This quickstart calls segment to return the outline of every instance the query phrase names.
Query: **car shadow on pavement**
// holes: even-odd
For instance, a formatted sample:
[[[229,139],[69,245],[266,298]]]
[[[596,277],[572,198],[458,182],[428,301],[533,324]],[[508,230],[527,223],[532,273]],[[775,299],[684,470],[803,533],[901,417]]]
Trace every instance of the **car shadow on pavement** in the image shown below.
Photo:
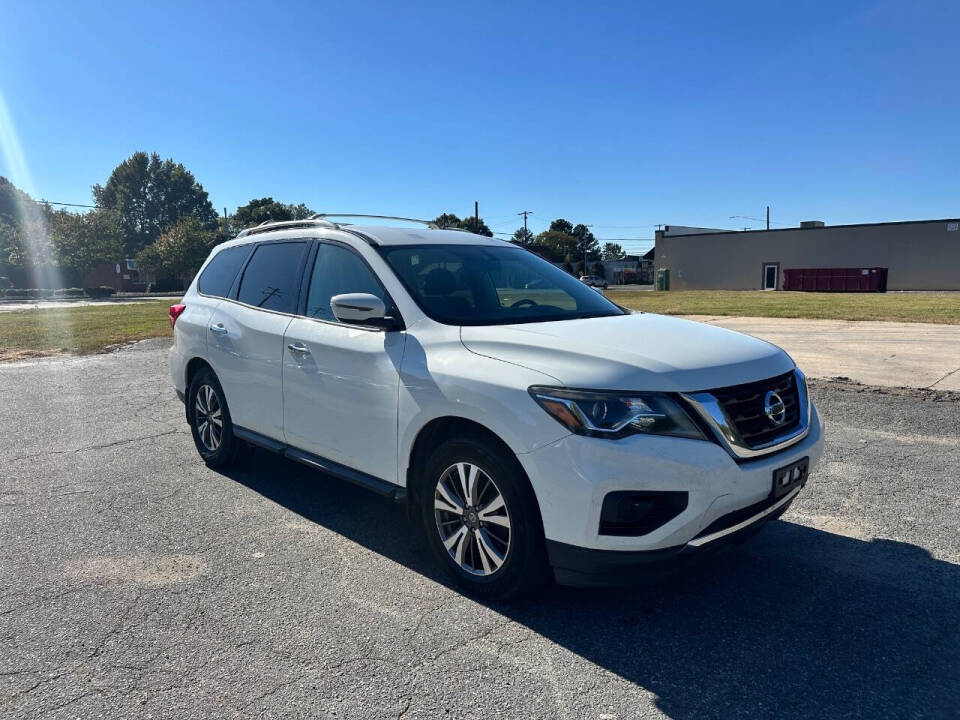
[[[747,544],[709,555],[683,572],[639,587],[595,590],[552,587],[513,603],[485,603],[488,607],[654,695],[657,708],[671,718],[736,717],[960,717],[960,566],[934,558],[923,548],[900,542],[864,539],[836,534],[783,520],[772,522]],[[247,469],[227,472],[228,476],[293,512],[437,582],[452,587],[408,522],[404,508],[360,489],[258,451]],[[618,708],[617,717],[634,717],[638,709]]]

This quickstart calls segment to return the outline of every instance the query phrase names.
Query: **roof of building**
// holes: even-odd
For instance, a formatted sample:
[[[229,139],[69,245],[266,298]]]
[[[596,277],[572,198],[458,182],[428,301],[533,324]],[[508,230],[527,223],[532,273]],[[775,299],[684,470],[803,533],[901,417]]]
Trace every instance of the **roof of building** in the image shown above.
[[[943,219],[898,221],[871,223],[861,223],[807,227],[796,226],[753,230],[719,230],[711,232],[671,233],[664,236],[669,238],[688,237],[701,237],[705,235],[738,235],[752,233],[768,233],[794,231],[806,233],[833,229],[867,227],[928,224],[935,223],[955,223],[960,222],[957,218],[945,218]]]

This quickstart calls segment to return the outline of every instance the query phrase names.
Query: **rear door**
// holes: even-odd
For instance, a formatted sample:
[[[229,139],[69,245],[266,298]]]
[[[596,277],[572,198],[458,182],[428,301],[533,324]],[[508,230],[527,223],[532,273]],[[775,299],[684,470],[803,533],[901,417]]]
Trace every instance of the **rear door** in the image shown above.
[[[243,270],[233,296],[222,302],[213,313],[208,330],[208,357],[222,385],[234,424],[278,440],[283,441],[283,401],[281,384],[284,333],[297,307],[303,266],[310,244],[304,240],[265,241],[257,245]]]
[[[388,331],[338,322],[331,311],[330,300],[334,295],[357,292],[371,293],[383,299],[393,315],[398,311],[373,271],[353,248],[326,241],[318,243],[315,262],[309,272],[309,282],[302,315],[293,319],[286,330],[283,379],[285,438],[291,445],[389,482],[397,482],[397,424],[399,371],[406,335],[403,331]]]
[[[205,266],[197,281],[195,294],[185,299],[186,308],[177,321],[175,329],[176,340],[185,358],[201,357],[206,358],[208,354],[208,341],[210,321],[213,314],[224,298],[229,296],[232,287],[252,248],[249,244],[220,249]]]

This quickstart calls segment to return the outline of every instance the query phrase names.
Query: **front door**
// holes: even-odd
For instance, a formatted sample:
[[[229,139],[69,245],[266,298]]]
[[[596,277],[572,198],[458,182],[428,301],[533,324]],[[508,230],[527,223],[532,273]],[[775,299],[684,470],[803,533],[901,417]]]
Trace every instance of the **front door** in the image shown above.
[[[303,264],[309,245],[304,241],[289,242],[268,242],[258,245],[243,271],[236,297],[222,301],[211,317],[208,332],[208,357],[222,385],[233,423],[237,425],[278,440],[283,440],[282,367],[284,333],[296,308]]]
[[[779,263],[764,264],[763,290],[778,290],[779,268]]]
[[[397,482],[397,426],[399,371],[406,335],[403,331],[386,331],[338,322],[333,315],[329,301],[334,295],[357,292],[372,293],[383,299],[389,309],[393,303],[371,269],[353,249],[332,242],[321,242],[318,247],[307,293],[305,315],[293,319],[287,328],[284,343],[283,393],[284,405],[284,431],[286,442],[293,446],[389,482]]]

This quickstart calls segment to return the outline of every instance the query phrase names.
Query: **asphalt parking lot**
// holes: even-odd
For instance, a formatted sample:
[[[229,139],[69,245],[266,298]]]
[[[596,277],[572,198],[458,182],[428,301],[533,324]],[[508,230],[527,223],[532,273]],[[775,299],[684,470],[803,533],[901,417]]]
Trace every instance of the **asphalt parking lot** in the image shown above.
[[[412,535],[402,507],[270,455],[256,453],[249,468],[227,475],[209,470],[199,460],[167,377],[165,341],[147,341],[114,354],[0,365],[0,715],[6,717],[323,717],[588,718],[823,717],[945,718],[960,716],[960,396],[921,390],[895,391],[819,380],[812,392],[828,424],[826,457],[789,513],[745,545],[711,558],[682,575],[640,588],[598,591],[551,588],[514,604],[484,604],[457,593],[435,569],[423,542]]]

